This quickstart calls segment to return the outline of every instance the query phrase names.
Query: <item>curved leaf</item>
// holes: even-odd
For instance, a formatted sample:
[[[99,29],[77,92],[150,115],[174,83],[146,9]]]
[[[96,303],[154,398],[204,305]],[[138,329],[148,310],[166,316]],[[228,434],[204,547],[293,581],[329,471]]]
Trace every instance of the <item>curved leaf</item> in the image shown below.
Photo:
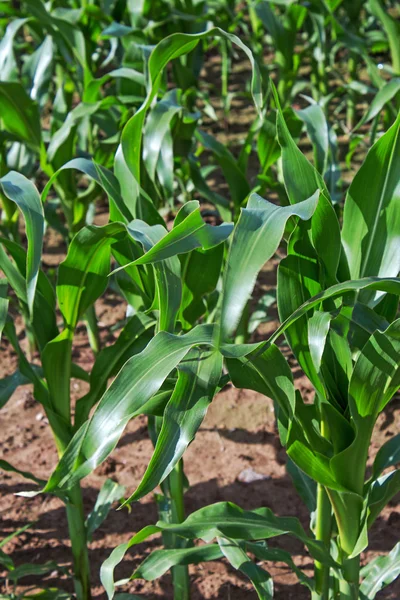
[[[400,270],[400,247],[398,242],[400,235],[400,184],[398,175],[400,168],[400,113],[395,123],[372,147],[349,188],[344,207],[342,237],[350,271],[350,277],[354,279],[366,276],[396,277]],[[360,297],[364,303],[374,298],[374,294],[363,292]]]
[[[196,433],[204,418],[208,407],[214,396],[222,373],[222,355],[215,351],[207,356],[204,352],[200,356],[192,355],[178,366],[178,380],[173,393],[164,411],[161,430],[158,436],[154,452],[143,477],[137,489],[124,503],[125,504],[138,500],[151,491],[166,478],[180,459],[187,447],[194,438]]]
[[[24,142],[37,152],[40,152],[41,144],[41,128],[39,111],[37,105],[27,94],[22,86],[19,82],[10,82],[0,81],[0,112],[4,128]]]
[[[0,179],[0,187],[5,196],[18,205],[24,217],[26,226],[26,233],[28,240],[28,245],[26,271],[27,303],[31,314],[32,312],[41,258],[44,229],[44,215],[43,208],[38,191],[33,183],[17,172],[11,171]]]
[[[91,419],[80,428],[71,441],[43,491],[47,493],[58,488],[67,489],[91,472],[106,459],[116,445],[130,419],[144,412],[146,404],[159,389],[171,371],[177,367],[180,362],[192,347],[205,345],[210,346],[214,345],[214,327],[209,325],[199,325],[185,335],[177,336],[162,331],[153,338],[142,352],[130,358],[124,365],[100,401]]]
[[[221,313],[221,333],[223,341],[228,339],[234,332],[238,324],[245,306],[253,289],[258,273],[262,267],[276,251],[283,235],[286,224],[290,217],[297,216],[304,220],[310,219],[316,208],[319,196],[319,191],[314,191],[313,195],[307,199],[292,206],[280,207],[264,200],[257,194],[251,194],[246,208],[242,210],[235,228],[228,257],[223,286],[223,295]]]
[[[361,574],[365,579],[363,581],[360,587],[360,591],[364,594],[367,599],[372,600],[376,597],[376,595],[382,588],[391,583],[400,575],[400,541],[387,556],[378,556],[362,569]]]

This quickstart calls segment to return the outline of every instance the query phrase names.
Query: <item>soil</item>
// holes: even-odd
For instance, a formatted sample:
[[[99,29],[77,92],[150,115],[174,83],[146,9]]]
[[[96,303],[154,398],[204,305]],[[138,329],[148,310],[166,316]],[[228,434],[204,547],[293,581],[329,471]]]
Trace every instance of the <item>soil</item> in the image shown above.
[[[256,393],[227,386],[214,400],[195,439],[185,454],[185,472],[191,485],[184,498],[187,514],[208,504],[225,500],[233,501],[246,510],[268,505],[278,516],[297,516],[307,529],[309,520],[308,511],[297,495],[285,468],[286,457],[277,435],[272,401]],[[71,555],[64,506],[58,498],[40,495],[28,500],[14,494],[34,487],[17,475],[1,472],[0,520],[1,538],[28,523],[32,526],[2,549],[11,555],[16,565],[27,563],[43,563],[51,559],[60,565],[71,566]],[[32,471],[37,476],[46,480],[58,461],[52,435],[42,408],[33,398],[31,386],[19,387],[1,412],[0,455],[19,469]],[[125,486],[127,493],[131,493],[140,481],[152,453],[145,416],[130,422],[116,450],[94,473],[83,481],[84,504],[87,512],[93,507],[99,490],[107,477]],[[95,533],[90,548],[94,598],[106,598],[99,579],[100,566],[115,546],[128,540],[135,532],[158,519],[153,496],[149,495],[133,506],[131,512],[111,510],[107,519]],[[256,598],[256,593],[246,579],[223,560],[190,567],[194,599],[247,600]],[[371,530],[369,551],[362,556],[363,563],[392,549],[400,538],[400,498],[399,494],[383,512]],[[276,600],[304,600],[309,598],[309,593],[284,564],[267,562],[266,567],[274,578]],[[109,343],[113,337],[109,327],[124,318],[125,304],[109,290],[96,305],[103,344]],[[400,401],[397,397],[388,406],[378,421],[374,435],[370,460],[382,443],[400,430]],[[149,600],[172,599],[171,579],[168,575],[154,582],[132,581],[120,590],[140,594]],[[160,546],[159,536],[131,549],[116,572],[117,579],[129,577],[133,570],[149,552]],[[312,561],[301,543],[288,537],[270,540],[270,546],[283,548],[293,553],[296,564],[311,575]],[[77,334],[73,360],[89,372],[93,357],[82,325]],[[57,266],[66,251],[56,234],[49,231],[43,263],[47,267]],[[2,339],[0,377],[10,374],[16,369],[16,357],[7,340]],[[271,261],[261,274],[256,293],[264,292],[274,286],[276,261]],[[40,585],[60,587],[72,592],[71,579],[54,571],[40,580]],[[400,579],[376,597],[396,600],[400,597]],[[306,397],[312,393],[308,382],[294,366],[295,383]],[[76,399],[85,393],[85,384],[72,379],[71,396]],[[251,469],[262,477],[250,483],[242,482],[244,469]],[[272,320],[256,332],[256,339],[262,339],[277,323]],[[23,580],[22,591],[39,584],[38,578],[30,577]],[[237,142],[238,126],[231,131],[227,125],[229,141]],[[241,114],[241,100],[233,100],[233,115]],[[98,216],[97,223],[106,222],[104,211]],[[26,343],[17,320],[22,345],[26,350]]]

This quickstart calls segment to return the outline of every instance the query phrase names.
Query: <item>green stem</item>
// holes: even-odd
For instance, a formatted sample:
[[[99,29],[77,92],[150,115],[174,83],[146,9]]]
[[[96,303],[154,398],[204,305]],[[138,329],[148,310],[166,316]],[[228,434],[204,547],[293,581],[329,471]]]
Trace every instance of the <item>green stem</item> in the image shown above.
[[[221,39],[221,54],[222,60],[221,83],[221,94],[224,106],[225,115],[228,111],[228,89],[229,67],[229,62],[228,45],[226,40]]]
[[[342,562],[342,567],[344,579],[340,580],[339,588],[340,590],[340,600],[359,600],[359,588],[360,566],[360,556],[356,557],[351,559],[344,559]]]
[[[184,483],[183,462],[181,459],[169,476],[169,485],[171,500],[171,513],[172,521],[176,523],[180,523],[185,519],[184,500]],[[173,582],[174,594],[174,600],[190,600],[190,582],[189,577],[188,568],[185,564],[184,566],[176,566],[171,569]],[[175,535],[174,544],[174,548],[182,548],[186,547],[187,541]]]
[[[160,520],[170,523],[180,523],[185,519],[184,500],[184,483],[183,462],[181,459],[173,470],[165,479],[161,484],[162,494],[157,494],[156,497],[158,512]],[[190,600],[190,582],[187,566],[176,566],[171,568],[174,593],[174,600]],[[166,549],[186,548],[188,542],[185,539],[165,531],[162,535],[163,544]],[[155,446],[157,438],[161,425],[162,417],[149,417],[148,423],[150,439]]]
[[[69,494],[69,501],[66,506],[67,518],[73,556],[74,578],[74,584],[76,596],[78,600],[90,600],[91,596],[90,579],[90,569],[87,545],[87,535],[82,497],[79,484],[72,488]]]
[[[316,528],[315,533],[316,539],[324,543],[327,548],[329,548],[331,533],[332,520],[331,505],[327,494],[324,487],[318,484],[317,495]],[[312,596],[312,600],[329,600],[329,590],[330,570],[328,566],[323,564],[318,561],[315,561],[315,577],[316,591]]]
[[[353,128],[355,123],[356,111],[356,104],[355,93],[352,89],[349,92],[349,97],[347,107],[347,128],[351,131]],[[348,62],[349,84],[356,79],[357,69],[357,60],[355,55],[351,52]]]
[[[316,519],[315,536],[318,541],[321,541],[329,550],[332,530],[332,507],[324,486],[319,484],[317,490],[317,500]],[[315,560],[315,577],[316,591],[312,596],[312,600],[329,600],[330,584],[330,567]],[[329,429],[323,418],[321,420],[321,433],[323,437],[329,438]]]

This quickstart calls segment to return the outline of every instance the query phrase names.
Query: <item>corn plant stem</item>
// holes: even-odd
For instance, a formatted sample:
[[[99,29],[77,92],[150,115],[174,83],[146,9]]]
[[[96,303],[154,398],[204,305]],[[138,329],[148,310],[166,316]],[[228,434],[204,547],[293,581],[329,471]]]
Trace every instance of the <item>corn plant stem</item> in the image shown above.
[[[185,518],[184,501],[184,483],[183,462],[181,459],[169,475],[165,478],[161,485],[162,494],[157,494],[156,497],[158,512],[160,520],[170,523],[182,522]],[[190,600],[190,584],[187,566],[176,566],[171,568],[171,572],[174,592],[174,600]],[[165,531],[162,535],[163,544],[166,549],[174,549],[186,547],[187,543],[184,539]],[[148,421],[149,434],[154,446],[162,423],[162,417],[153,417],[149,416]]]
[[[326,82],[327,77],[326,72],[326,66],[325,61],[320,60],[322,61],[318,61],[317,67],[318,73],[318,85],[320,97],[320,99],[326,96],[328,93],[327,80]]]
[[[87,536],[81,488],[78,484],[73,487],[69,494],[69,501],[66,506],[67,519],[73,557],[74,582],[75,592],[78,600],[90,600],[91,596],[90,579],[90,568],[87,547]]]
[[[332,526],[332,510],[330,500],[324,487],[319,484],[317,488],[317,497],[316,520],[315,535],[317,540],[322,542],[328,549],[330,545]],[[314,564],[315,570],[315,575],[316,593],[312,596],[313,600],[329,600],[330,570],[328,566],[323,564],[316,560]],[[321,433],[323,437],[329,438],[329,429],[328,425],[322,417],[321,422]]]
[[[76,596],[78,600],[90,600],[91,596],[90,579],[90,570],[87,543],[87,536],[83,503],[80,484],[76,484],[69,492],[66,504],[66,512],[73,559],[73,577]],[[64,369],[58,392],[58,397],[61,415],[65,421],[71,423],[70,392],[70,384],[72,357],[72,353],[73,331],[71,329],[68,336],[67,343],[64,348],[63,363]],[[69,441],[67,435],[65,439],[60,439],[54,430],[55,441],[60,458],[65,451]]]
[[[347,126],[349,130],[353,129],[355,122],[356,111],[355,94],[354,90],[349,90],[349,97],[347,107]],[[356,79],[357,69],[357,63],[356,56],[351,52],[349,57],[348,62],[349,84]]]
[[[331,533],[332,520],[331,505],[327,494],[324,487],[318,484],[317,493],[316,528],[315,533],[317,540],[321,541],[329,548]],[[314,600],[329,600],[329,590],[330,570],[328,566],[324,565],[318,561],[315,561],[314,565],[315,571],[315,577],[316,591],[311,598]]]
[[[221,51],[222,61],[221,84],[221,94],[223,102],[225,114],[229,111],[228,103],[228,82],[229,66],[229,62],[228,45],[226,40],[221,39]]]
[[[340,594],[340,600],[359,600],[359,587],[360,565],[360,556],[356,557],[351,559],[343,559],[342,564],[343,574],[345,579],[340,580],[339,584]]]
[[[180,523],[185,519],[184,500],[184,485],[183,462],[181,459],[169,476],[169,487],[171,499],[171,513],[172,521],[176,523]],[[188,566],[178,566],[171,569],[173,582],[174,594],[174,600],[190,600],[190,583],[188,570]],[[185,539],[175,536],[174,543],[174,548],[184,548],[186,545]]]

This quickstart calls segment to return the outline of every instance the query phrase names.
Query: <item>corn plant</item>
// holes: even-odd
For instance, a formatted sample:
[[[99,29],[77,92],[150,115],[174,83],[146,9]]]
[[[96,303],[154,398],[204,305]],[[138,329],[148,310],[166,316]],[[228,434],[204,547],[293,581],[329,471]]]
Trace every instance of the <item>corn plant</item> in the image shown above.
[[[368,531],[384,507],[399,490],[398,470],[384,471],[396,464],[398,439],[394,437],[379,449],[370,475],[366,468],[372,433],[377,418],[399,387],[398,299],[400,292],[400,260],[397,249],[398,155],[400,116],[390,130],[374,145],[347,193],[342,230],[322,178],[296,147],[279,110],[277,123],[289,206],[279,208],[254,195],[243,210],[234,231],[223,281],[223,290],[217,337],[202,342],[222,353],[232,382],[272,397],[276,405],[280,439],[287,449],[294,483],[314,515],[311,532],[307,534],[296,519],[276,518],[267,507],[249,512],[229,503],[221,503],[201,509],[179,524],[162,521],[139,532],[129,542],[117,548],[102,567],[102,580],[111,599],[114,593],[113,571],[129,547],[157,532],[174,535],[191,541],[201,538],[207,544],[153,552],[132,575],[152,580],[171,567],[224,557],[251,579],[260,598],[272,598],[273,584],[267,572],[251,561],[248,551],[259,560],[279,560],[289,564],[315,600],[370,598],[399,575],[398,548],[360,569],[360,554],[368,546]],[[278,303],[282,324],[266,343],[245,345],[231,343],[258,271],[274,252],[284,232],[286,221],[294,216],[300,217],[288,237],[288,256],[280,263],[278,279]],[[113,448],[102,444],[96,452],[91,431],[96,431],[113,404],[106,394],[88,426],[69,448],[70,461],[61,461],[48,485],[69,485],[84,475]],[[162,453],[156,450],[140,485],[125,503],[137,500],[165,477],[163,470],[169,456],[188,441],[185,418],[190,419],[190,409],[183,413],[178,423],[171,407],[163,415]],[[302,540],[315,562],[315,576],[312,580],[295,567],[290,554],[267,547],[265,539],[288,533]],[[290,368],[276,341],[283,332],[296,358],[315,389],[314,403],[306,404],[294,384]],[[115,426],[111,425],[107,439],[114,442]],[[72,458],[78,466],[68,473]]]
[[[156,47],[149,59],[150,86],[144,103],[127,124],[122,134],[122,143],[115,160],[115,174],[90,159],[77,158],[67,163],[55,172],[40,195],[34,185],[21,174],[10,170],[0,181],[2,195],[19,208],[25,220],[28,250],[9,238],[1,238],[0,267],[7,278],[1,284],[2,302],[1,324],[7,338],[19,357],[19,370],[8,379],[16,385],[4,385],[3,404],[18,384],[34,383],[34,396],[42,405],[48,418],[60,459],[68,460],[67,447],[88,425],[89,414],[104,393],[109,379],[135,354],[139,354],[146,365],[150,364],[147,355],[140,355],[144,348],[152,355],[159,350],[165,362],[157,374],[153,368],[144,381],[138,380],[138,392],[150,393],[148,407],[143,409],[140,399],[135,414],[147,414],[157,450],[164,434],[157,425],[167,402],[181,402],[188,392],[192,393],[193,382],[207,380],[207,391],[196,386],[192,401],[201,405],[190,427],[197,429],[204,415],[208,396],[212,397],[220,384],[222,364],[220,355],[216,352],[202,360],[195,351],[179,376],[159,379],[164,370],[173,371],[192,348],[201,347],[216,336],[212,324],[195,326],[200,319],[210,319],[219,301],[214,293],[224,259],[223,243],[234,227],[228,223],[213,227],[202,220],[198,201],[187,202],[177,214],[172,231],[168,233],[164,222],[141,185],[141,143],[150,148],[146,155],[145,174],[150,171],[149,164],[156,164],[163,137],[157,127],[143,134],[142,125],[160,86],[162,71],[170,60],[196,47],[201,39],[213,35],[227,36],[242,48],[252,61],[252,55],[239,39],[216,29],[200,35],[172,35]],[[45,220],[44,207],[51,189],[61,176],[74,170],[83,173],[108,196],[111,222],[104,227],[82,226],[69,244],[67,257],[59,266],[55,293],[40,265]],[[99,352],[90,375],[72,363],[74,336],[79,320],[94,308],[94,303],[104,292],[109,281],[111,253],[125,271],[116,270],[115,282],[135,314],[127,321],[115,344]],[[89,560],[87,545],[94,530],[105,517],[111,502],[121,495],[121,487],[106,482],[94,509],[94,515],[85,519],[79,481],[65,494],[53,479],[44,489],[58,494],[65,502],[73,555],[73,572],[76,595],[82,599],[90,597]],[[174,464],[170,458],[163,483],[164,498],[160,503],[160,511],[174,522],[183,520],[182,504],[184,476],[178,452]],[[38,350],[41,365],[39,369],[30,364],[20,346],[12,319],[6,315],[8,307],[22,315]],[[74,412],[71,406],[70,377],[79,377],[90,384],[90,391],[77,401]],[[177,568],[173,573],[177,598],[188,596],[188,575],[185,569]],[[254,65],[253,96],[261,109],[261,96],[259,76]],[[197,277],[197,270],[210,266],[210,260],[213,266],[202,280]],[[9,306],[7,298],[8,283],[16,294]],[[57,323],[57,307],[63,316],[61,332]],[[176,254],[192,252],[182,264]],[[8,462],[1,461],[0,466],[6,470],[16,470]],[[175,547],[176,539],[166,539],[166,547]],[[39,483],[33,474],[16,472]],[[118,423],[115,444],[123,431]]]

